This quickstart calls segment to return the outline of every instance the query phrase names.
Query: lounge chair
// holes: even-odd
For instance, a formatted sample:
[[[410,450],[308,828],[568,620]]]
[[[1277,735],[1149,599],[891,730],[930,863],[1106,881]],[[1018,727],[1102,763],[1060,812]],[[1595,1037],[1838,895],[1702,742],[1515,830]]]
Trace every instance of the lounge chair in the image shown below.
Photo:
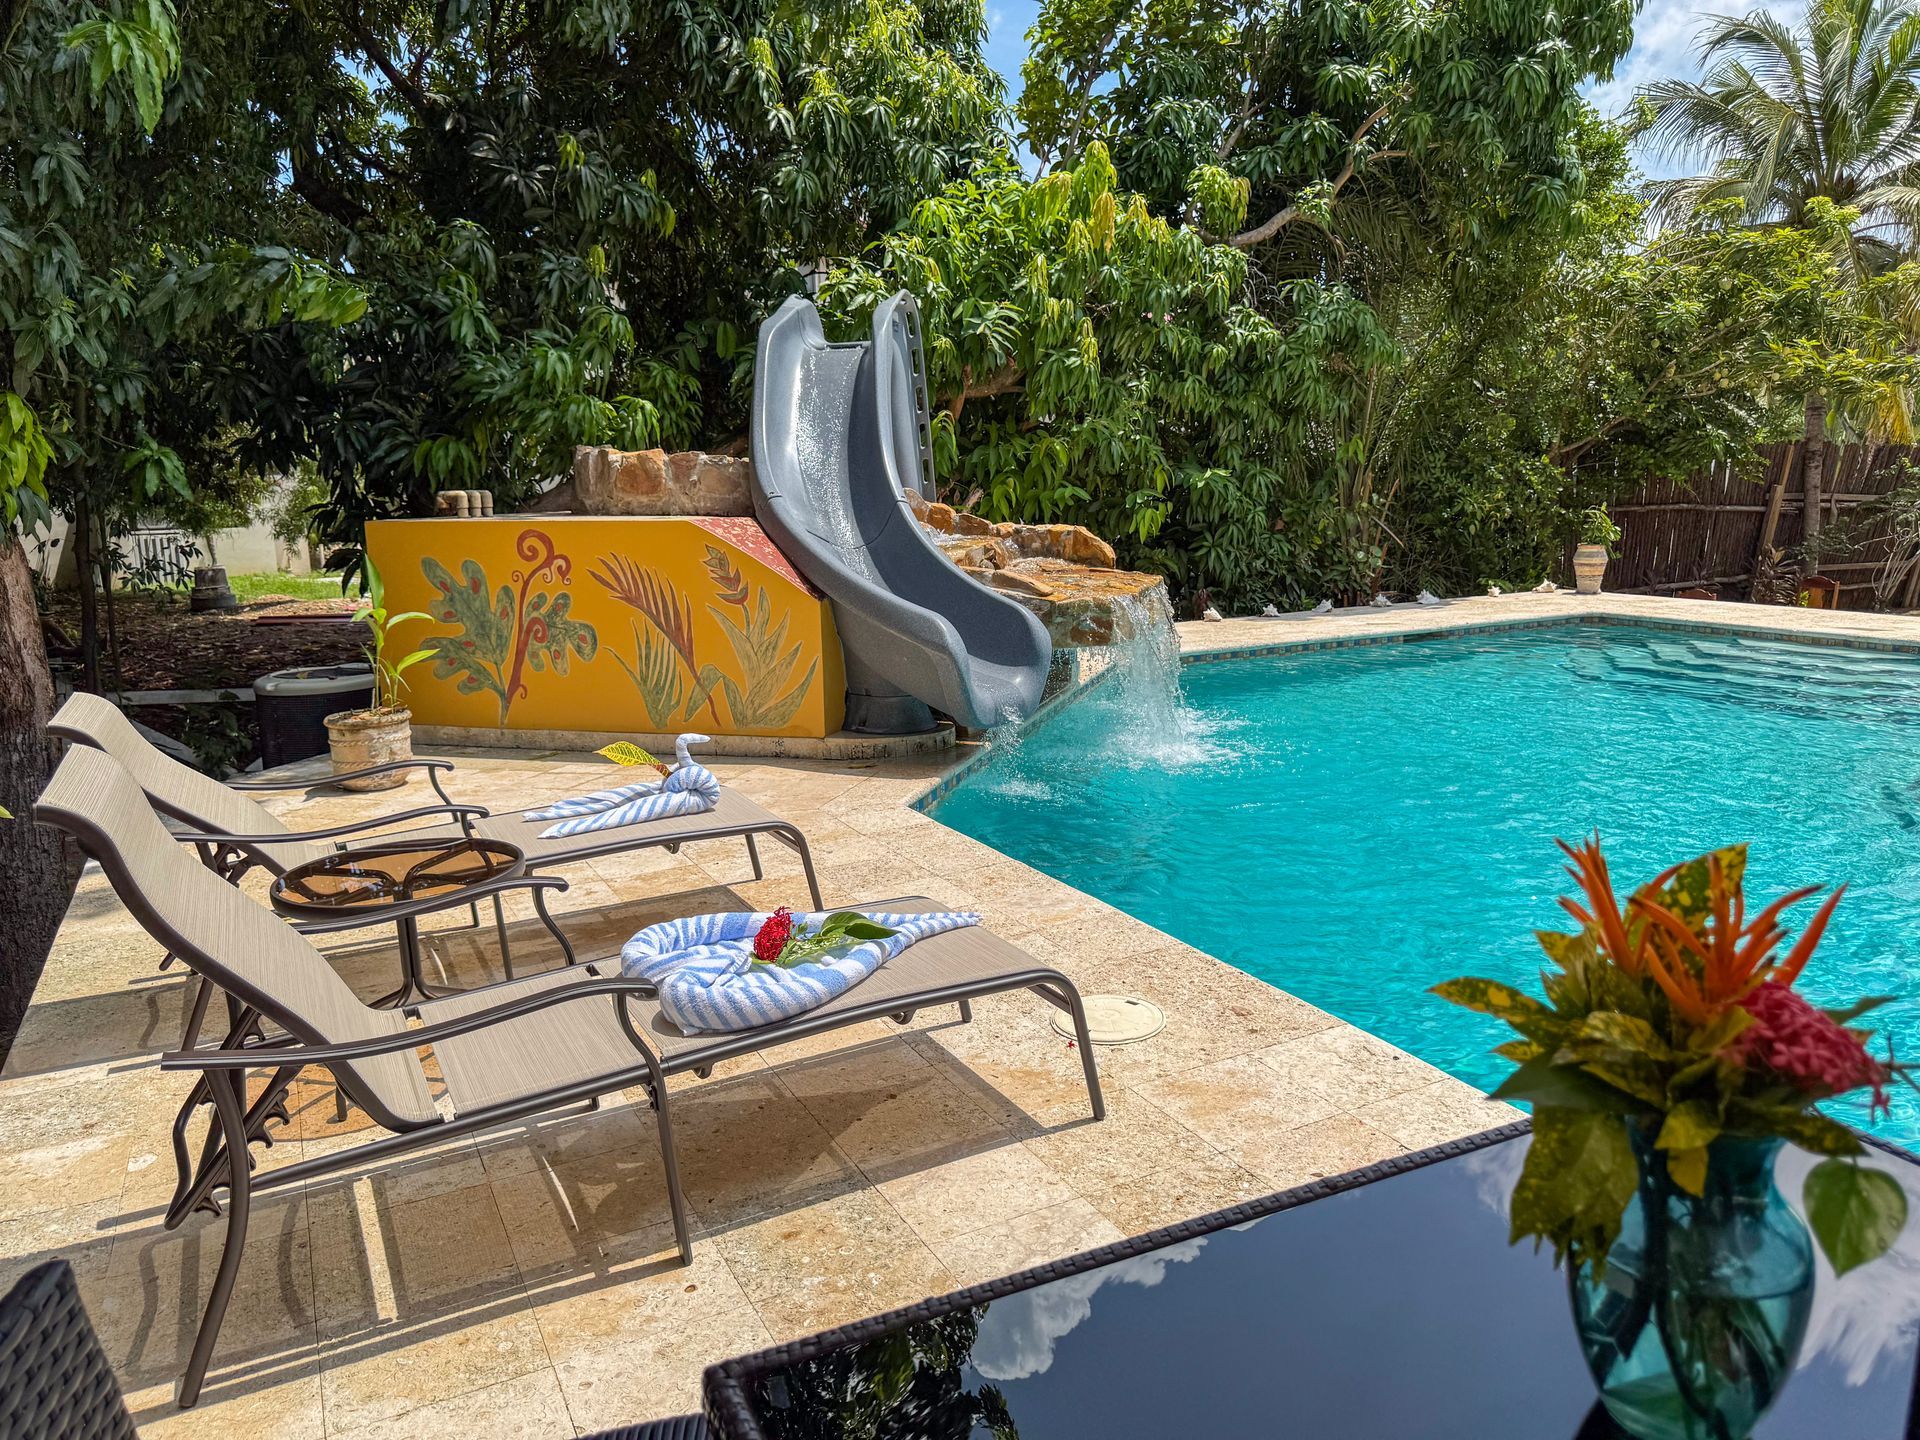
[[[664,1018],[650,986],[589,962],[394,1011],[363,1005],[308,940],[174,845],[133,778],[105,753],[78,747],[66,754],[36,807],[36,819],[67,831],[100,864],[122,900],[148,932],[231,998],[231,1028],[219,1048],[190,1047],[162,1057],[161,1069],[200,1074],[174,1127],[182,1190],[165,1219],[172,1228],[224,1186],[229,1192],[224,1250],[178,1397],[183,1408],[196,1402],[240,1262],[252,1195],[367,1165],[413,1149],[592,1101],[630,1086],[646,1086],[655,1115],[679,1256],[690,1263],[691,1245],[670,1120],[667,1076],[687,1072],[704,1075],[723,1060],[882,1016],[904,1022],[926,1006],[957,1004],[964,1021],[975,997],[1028,988],[1072,1015],[1094,1118],[1105,1112],[1080,997],[1071,980],[976,926],[925,939],[828,1005],[778,1025],[723,1035],[685,1035]],[[309,1066],[322,1067],[389,1135],[253,1176],[248,1157],[296,1075]],[[200,1159],[189,1173],[181,1137],[190,1112],[209,1100],[214,1110]],[[430,1046],[445,1082],[440,1105],[428,1088],[419,1051]],[[929,899],[872,901],[874,910],[938,909]],[[273,1074],[249,1105],[245,1077],[256,1068]],[[519,877],[496,885],[561,885],[554,877]]]
[[[348,777],[221,783],[168,757],[141,736],[119,709],[101,697],[82,692],[71,695],[49,724],[52,734],[111,754],[132,775],[160,812],[179,824],[175,838],[197,846],[209,867],[234,880],[258,865],[276,874],[351,847],[342,838],[413,820],[443,816],[441,825],[380,838],[453,838],[463,835],[507,842],[523,852],[530,875],[622,852],[654,847],[674,849],[693,841],[744,837],[755,880],[764,877],[756,837],[769,835],[798,852],[815,911],[825,908],[806,839],[799,829],[723,784],[717,806],[709,811],[561,838],[541,839],[538,833],[551,822],[526,820],[524,811],[492,816],[484,807],[457,805],[441,790],[439,773],[454,767],[441,759],[413,759],[353,772],[356,777],[411,767],[425,769],[442,803],[320,830],[294,831],[241,791],[313,789]]]

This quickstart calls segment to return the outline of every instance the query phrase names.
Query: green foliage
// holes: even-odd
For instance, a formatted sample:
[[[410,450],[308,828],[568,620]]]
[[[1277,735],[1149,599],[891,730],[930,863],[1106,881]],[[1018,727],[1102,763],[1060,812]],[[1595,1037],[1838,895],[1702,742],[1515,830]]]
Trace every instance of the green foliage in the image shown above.
[[[1296,299],[1307,321],[1285,331],[1241,300],[1249,283],[1245,255],[1151,214],[1143,198],[1121,192],[1103,147],[1095,143],[1080,164],[1031,183],[1009,167],[947,188],[861,258],[832,273],[821,302],[853,334],[876,300],[903,284],[919,298],[929,338],[937,470],[951,496],[993,519],[1081,522],[1119,541],[1128,561],[1233,593],[1307,593],[1312,586],[1343,583],[1378,560],[1354,557],[1326,509],[1326,496],[1288,462],[1316,426],[1340,422],[1351,397],[1339,375],[1385,362],[1390,348],[1365,306],[1343,287],[1311,286]]]
[[[288,51],[304,68],[301,103],[288,114],[293,194],[309,209],[316,252],[350,270],[369,298],[365,318],[332,337],[300,332],[269,408],[277,433],[312,447],[333,496],[318,518],[327,538],[352,543],[365,517],[426,512],[438,488],[485,486],[507,507],[568,471],[576,445],[683,446],[743,423],[754,323],[801,282],[798,266],[862,245],[997,146],[998,81],[978,57],[983,25],[978,1],[839,0],[825,5],[630,6],[578,0],[535,6],[485,0],[445,10],[379,2],[347,16],[302,9],[288,23]]]
[[[1675,866],[1619,903],[1597,842],[1568,852],[1584,896],[1561,902],[1582,925],[1576,933],[1540,932],[1537,937],[1552,966],[1542,975],[1545,1003],[1499,982],[1465,977],[1433,987],[1441,998],[1507,1022],[1521,1037],[1497,1048],[1518,1065],[1493,1096],[1533,1106],[1535,1137],[1511,1201],[1511,1238],[1549,1242],[1560,1260],[1602,1268],[1641,1173],[1631,1134],[1637,1134],[1666,1174],[1655,1187],[1700,1196],[1707,1187],[1712,1145],[1723,1136],[1777,1136],[1830,1159],[1814,1169],[1806,1187],[1809,1224],[1838,1271],[1884,1253],[1905,1221],[1904,1196],[1889,1179],[1856,1164],[1863,1147],[1851,1131],[1812,1107],[1839,1092],[1904,1075],[1904,1067],[1866,1059],[1867,1032],[1840,1028],[1873,1005],[1868,1001],[1828,1020],[1822,1044],[1840,1055],[1792,1076],[1773,1069],[1746,1046],[1763,1022],[1748,1002],[1760,985],[1790,986],[1817,942],[1838,895],[1832,897],[1785,956],[1778,915],[1811,891],[1796,891],[1749,917],[1744,904],[1745,846],[1726,847]],[[1802,1052],[1814,1042],[1801,1033],[1794,1043]]]
[[[1803,1198],[1806,1217],[1837,1274],[1842,1274],[1887,1252],[1906,1223],[1908,1206],[1904,1189],[1893,1176],[1843,1160],[1829,1159],[1811,1169],[1804,1183]]]
[[[416,650],[392,661],[387,658],[393,631],[402,624],[430,619],[424,612],[406,612],[392,616],[385,606],[384,584],[371,558],[367,556],[361,565],[366,594],[365,602],[353,617],[368,629],[370,637],[366,652],[375,675],[375,710],[400,708],[406,687],[405,672],[417,664],[435,657],[436,652],[429,648]]]
[[[230,475],[271,467],[286,456],[261,439],[253,406],[267,372],[255,363],[268,333],[295,321],[322,327],[350,320],[363,309],[358,290],[336,270],[287,247],[299,225],[277,202],[280,166],[277,107],[285,103],[284,75],[267,56],[281,22],[257,8],[235,3],[193,7],[190,46],[168,0],[55,0],[12,8],[0,51],[0,346],[12,380],[0,412],[0,503],[9,526],[44,521],[44,499],[69,512],[84,501],[108,525],[140,511],[222,494],[218,459],[246,458]]]
[[[1621,537],[1621,530],[1604,508],[1595,507],[1582,512],[1579,518],[1578,538],[1582,544],[1597,545],[1609,547],[1617,543]]]
[[[754,961],[752,968],[790,968],[822,958],[835,950],[893,936],[897,931],[854,911],[833,912],[815,928],[802,922],[794,921],[790,936],[773,962]]]

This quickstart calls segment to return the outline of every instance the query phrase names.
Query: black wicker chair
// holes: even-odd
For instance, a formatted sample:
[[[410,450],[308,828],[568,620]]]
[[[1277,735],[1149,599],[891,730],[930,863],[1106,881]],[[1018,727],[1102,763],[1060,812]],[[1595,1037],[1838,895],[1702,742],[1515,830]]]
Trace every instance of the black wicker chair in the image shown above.
[[[20,1280],[0,1304],[0,1435],[9,1440],[134,1440],[136,1431],[102,1348],[86,1314],[69,1264],[55,1259],[37,1267]]]
[[[686,1415],[600,1432],[585,1440],[710,1440],[711,1432],[703,1415]]]

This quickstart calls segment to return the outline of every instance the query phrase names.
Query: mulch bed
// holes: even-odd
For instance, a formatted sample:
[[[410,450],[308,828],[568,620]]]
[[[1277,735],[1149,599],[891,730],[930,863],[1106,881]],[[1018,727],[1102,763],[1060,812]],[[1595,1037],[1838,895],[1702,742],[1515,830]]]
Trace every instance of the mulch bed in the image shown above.
[[[337,617],[351,615],[356,603],[347,599],[300,600],[267,595],[232,612],[191,614],[184,596],[122,593],[114,597],[120,630],[121,687],[127,690],[215,690],[250,686],[257,677],[285,668],[362,660],[366,633],[363,626],[338,623]],[[80,630],[78,596],[62,593],[55,597],[50,616],[67,635],[77,638]],[[110,657],[102,657],[108,685],[114,684]]]

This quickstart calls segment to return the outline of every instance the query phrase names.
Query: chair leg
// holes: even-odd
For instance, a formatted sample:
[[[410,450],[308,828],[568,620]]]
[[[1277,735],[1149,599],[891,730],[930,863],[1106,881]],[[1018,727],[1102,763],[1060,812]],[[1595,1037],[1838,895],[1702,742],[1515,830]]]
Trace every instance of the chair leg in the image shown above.
[[[971,1023],[973,1017],[971,1004],[970,1000],[964,999],[958,1002],[959,1015],[961,1023]]]
[[[1076,988],[1069,984],[1062,987],[1066,1006],[1073,1020],[1084,1073],[1088,1088],[1092,1115],[1095,1120],[1103,1119],[1105,1114],[1104,1100],[1081,998]]]
[[[210,1074],[210,1086],[222,1125],[230,1136],[240,1137],[238,1146],[227,1146],[227,1166],[230,1194],[222,1255],[202,1322],[176,1394],[180,1408],[190,1408],[197,1402],[242,1259],[250,1214],[250,1169],[243,1112],[243,1072],[233,1071]]]
[[[754,880],[761,880],[765,878],[764,871],[755,836],[749,833],[744,837],[752,869]]]
[[[187,1132],[193,1114],[201,1104],[209,1103],[211,1099],[204,1076],[195,1082],[173,1123],[171,1136],[177,1175],[176,1189],[167,1206],[165,1228],[171,1229],[178,1224],[177,1216],[184,1216],[183,1201],[193,1183],[195,1172],[187,1139]]]
[[[204,1206],[217,1213],[217,1203],[209,1199],[224,1173],[231,1169],[229,1158],[235,1149],[231,1137],[236,1133],[219,1120],[210,1126],[201,1162],[190,1185],[183,1191],[177,1191],[162,1225],[172,1230],[196,1209]],[[266,1120],[277,1112],[284,1113],[280,1101],[301,1067],[281,1066],[275,1072],[260,1096],[246,1109],[241,1122],[239,1152],[251,1169],[250,1145],[255,1139],[271,1145],[264,1132]],[[217,1082],[209,1078],[208,1083],[217,1105]],[[240,1082],[244,1099],[244,1075]]]
[[[496,927],[505,978],[514,979],[514,972],[509,939],[505,921],[501,898],[496,894],[492,900]],[[477,907],[475,907],[476,921],[477,925]]]
[[[559,944],[564,954],[567,966],[574,966],[577,962],[576,955],[570,943],[547,909],[544,889],[536,887],[532,892],[533,903],[540,919]]]
[[[825,908],[809,847],[804,835],[796,829],[783,832],[800,857],[814,910],[818,912]]]
[[[648,1052],[646,1059],[650,1072],[649,1086],[655,1110],[663,1161],[664,1178],[668,1192],[674,1229],[682,1263],[691,1265],[693,1259],[684,1199],[678,1174],[677,1157],[669,1112],[668,1090],[664,1075],[654,1057]]]
[[[197,989],[179,1047],[182,1051],[192,1049],[197,1043],[211,998],[213,987],[211,981],[203,976],[196,976]]]

